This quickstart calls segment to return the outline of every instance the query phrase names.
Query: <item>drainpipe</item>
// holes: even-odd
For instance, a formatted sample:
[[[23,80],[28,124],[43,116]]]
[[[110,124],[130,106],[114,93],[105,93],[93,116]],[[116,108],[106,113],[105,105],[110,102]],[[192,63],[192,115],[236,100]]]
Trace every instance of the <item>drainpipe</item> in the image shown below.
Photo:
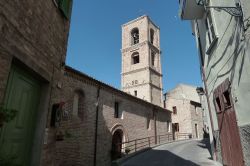
[[[203,66],[202,67],[202,75],[205,88],[205,93],[207,101],[209,114],[212,131],[212,134],[214,134],[214,126],[212,116],[211,107],[208,93],[207,82],[206,84],[205,70]],[[215,153],[215,157],[213,153],[213,156],[212,157],[216,159],[216,151]],[[215,147],[214,147],[215,149],[217,148]]]
[[[156,112],[155,108],[153,108],[154,122],[154,128],[155,132],[154,130],[155,140],[155,144],[157,144],[157,132],[156,119]]]
[[[99,115],[98,117],[99,113],[99,100],[100,90],[100,86],[98,86],[97,95],[97,100],[95,104],[96,106],[96,111],[95,126],[95,135],[94,150],[94,166],[96,166],[96,162],[97,150],[97,138],[98,126],[98,122],[99,118],[98,120]]]

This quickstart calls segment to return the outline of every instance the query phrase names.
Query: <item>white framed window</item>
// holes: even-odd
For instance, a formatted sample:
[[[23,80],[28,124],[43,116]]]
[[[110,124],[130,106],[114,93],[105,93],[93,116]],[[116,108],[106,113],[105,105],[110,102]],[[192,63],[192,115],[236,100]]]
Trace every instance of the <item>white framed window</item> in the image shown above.
[[[120,107],[120,103],[116,101],[114,104],[114,118],[118,118],[123,119],[123,112],[121,108]]]
[[[139,54],[140,53],[137,52],[133,53],[131,57],[132,58],[131,61],[132,59],[132,64],[135,64],[140,63],[140,59]]]
[[[208,11],[207,16],[205,20],[205,22],[207,33],[207,38],[208,46],[207,53],[208,55],[211,51],[211,50],[213,47],[218,38],[216,34],[215,27],[212,17],[211,13],[212,12]]]

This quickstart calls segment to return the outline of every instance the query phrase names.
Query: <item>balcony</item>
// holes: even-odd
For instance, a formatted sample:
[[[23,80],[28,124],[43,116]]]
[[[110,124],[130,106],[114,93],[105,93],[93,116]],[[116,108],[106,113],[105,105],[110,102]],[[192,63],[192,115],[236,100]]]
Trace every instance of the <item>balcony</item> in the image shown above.
[[[205,12],[205,10],[203,6],[197,5],[196,1],[198,0],[179,0],[180,9],[179,10],[179,15],[182,20],[190,20],[199,19],[203,18],[203,16]]]

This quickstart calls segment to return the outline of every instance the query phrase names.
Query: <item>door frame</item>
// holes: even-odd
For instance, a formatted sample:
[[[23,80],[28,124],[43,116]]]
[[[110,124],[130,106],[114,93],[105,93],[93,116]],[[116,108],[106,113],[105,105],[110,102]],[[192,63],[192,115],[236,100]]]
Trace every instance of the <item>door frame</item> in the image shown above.
[[[7,90],[8,82],[12,68],[17,68],[31,77],[37,80],[41,83],[41,91],[40,95],[39,104],[37,108],[36,119],[34,130],[34,134],[33,136],[30,160],[30,164],[33,165],[40,165],[42,150],[44,146],[44,137],[46,129],[47,118],[49,111],[48,111],[50,107],[50,94],[52,90],[52,81],[51,83],[44,77],[43,77],[39,74],[16,58],[13,58],[9,68],[9,72],[5,86],[3,98],[2,103],[5,104],[5,102],[7,95]]]

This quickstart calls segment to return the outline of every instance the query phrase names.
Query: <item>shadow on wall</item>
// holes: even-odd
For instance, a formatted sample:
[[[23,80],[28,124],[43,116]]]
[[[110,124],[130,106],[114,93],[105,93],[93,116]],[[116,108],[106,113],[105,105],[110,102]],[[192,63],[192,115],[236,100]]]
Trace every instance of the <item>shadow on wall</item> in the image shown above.
[[[226,56],[230,57],[228,59],[223,65],[218,72],[218,73],[217,77],[211,79],[210,83],[209,84],[214,80],[213,87],[212,89],[214,89],[215,84],[216,86],[216,81],[220,78],[225,76],[226,75],[230,74],[230,79],[231,77],[230,83],[233,80],[236,72],[236,63],[237,63],[240,56],[238,55],[242,54],[242,58],[240,64],[241,62],[241,66],[238,72],[239,77],[238,80],[238,84],[239,84],[241,77],[244,64],[245,54],[246,54],[245,50],[244,45],[241,40],[241,35],[243,30],[242,25],[242,24],[238,18],[235,18],[236,22],[236,25],[234,25],[232,33],[230,38],[226,44],[226,46],[221,55],[216,62],[213,63],[210,68],[207,75],[207,78],[209,78],[212,70],[214,68],[220,63],[223,63],[223,60],[225,60],[225,56]],[[225,32],[221,38],[221,41],[217,44],[216,49],[220,47],[220,42],[222,42],[226,33],[232,22],[232,18],[231,18],[225,31]],[[223,69],[229,62],[232,58],[232,62],[229,66],[228,70],[223,73],[220,73]],[[209,56],[209,57],[207,65],[211,62],[212,56]],[[209,95],[212,95],[210,94],[214,91],[211,91]]]

